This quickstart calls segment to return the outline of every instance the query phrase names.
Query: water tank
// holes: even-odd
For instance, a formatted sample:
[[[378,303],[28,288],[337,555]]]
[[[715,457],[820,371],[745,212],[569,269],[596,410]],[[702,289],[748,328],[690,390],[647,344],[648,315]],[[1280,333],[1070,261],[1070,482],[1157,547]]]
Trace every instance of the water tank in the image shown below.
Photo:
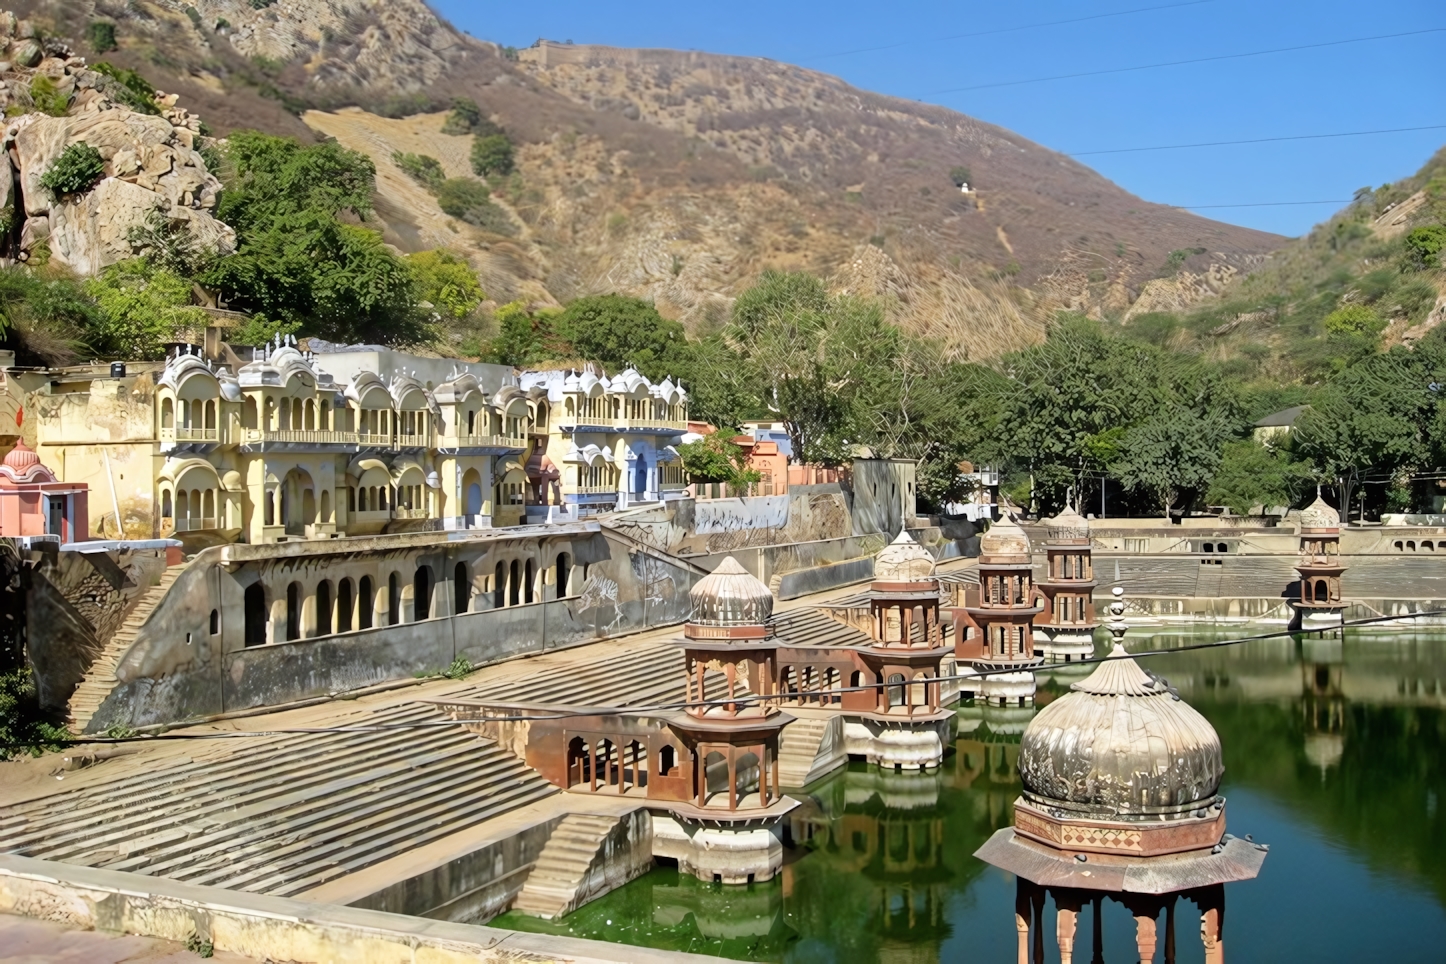
[[[110,365],[110,376],[113,378],[122,378],[126,376],[126,365],[122,362],[112,362]]]

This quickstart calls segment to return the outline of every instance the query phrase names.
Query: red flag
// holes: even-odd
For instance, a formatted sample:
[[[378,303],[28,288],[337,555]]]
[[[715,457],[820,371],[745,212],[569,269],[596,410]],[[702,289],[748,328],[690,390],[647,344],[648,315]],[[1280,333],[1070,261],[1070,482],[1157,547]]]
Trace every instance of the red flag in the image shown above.
[[[21,426],[23,421],[23,406],[18,408],[17,413],[15,420],[17,428]]]

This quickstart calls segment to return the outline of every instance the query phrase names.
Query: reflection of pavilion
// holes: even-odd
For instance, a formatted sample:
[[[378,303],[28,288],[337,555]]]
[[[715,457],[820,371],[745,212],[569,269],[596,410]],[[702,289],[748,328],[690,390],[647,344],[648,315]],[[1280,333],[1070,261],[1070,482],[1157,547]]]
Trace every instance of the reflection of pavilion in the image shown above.
[[[1224,883],[1256,877],[1266,848],[1225,835],[1225,799],[1216,794],[1223,769],[1219,737],[1204,717],[1172,693],[1166,682],[1145,672],[1124,651],[1123,593],[1116,587],[1110,629],[1116,644],[1110,658],[1065,696],[1044,707],[1026,729],[1020,747],[1021,796],[1015,802],[1015,826],[998,831],[975,855],[1017,876],[1018,964],[1028,964],[1032,932],[1035,961],[1043,960],[1044,906],[1051,893],[1057,907],[1056,935],[1063,964],[1071,963],[1078,915],[1086,904],[1094,903],[1096,945],[1098,949],[1101,897],[1123,903],[1135,919],[1140,961],[1153,961],[1158,942],[1157,921],[1165,913],[1165,959],[1174,961],[1174,909],[1179,896],[1199,906],[1206,964],[1223,963]]]

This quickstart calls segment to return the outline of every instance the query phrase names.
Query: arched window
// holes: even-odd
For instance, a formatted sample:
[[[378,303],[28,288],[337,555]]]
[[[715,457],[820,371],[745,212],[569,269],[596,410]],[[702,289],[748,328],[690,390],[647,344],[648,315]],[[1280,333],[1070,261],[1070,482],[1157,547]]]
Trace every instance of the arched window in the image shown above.
[[[363,576],[359,582],[358,607],[358,628],[363,630],[372,628],[373,624],[375,597],[373,582],[370,576]]]
[[[534,564],[533,560],[529,558],[526,562],[525,567],[525,576],[523,584],[523,601],[529,604],[533,602],[534,590]]]
[[[666,777],[671,775],[676,766],[676,755],[675,748],[670,745],[666,745],[661,748],[659,755],[659,776]]]
[[[247,587],[244,594],[244,618],[245,622],[244,639],[244,646],[261,645],[267,643],[267,609],[264,586],[258,582]]]
[[[348,578],[344,578],[338,583],[336,633],[346,633],[352,631],[354,597],[352,581]]]
[[[209,400],[205,403],[204,426],[207,429],[214,429],[217,427],[216,420],[216,402],[213,400]]]
[[[210,614],[209,625],[209,629],[210,635],[217,635],[220,631],[220,621],[219,610],[213,609]]]
[[[316,636],[328,636],[332,634],[333,630],[332,599],[332,586],[329,580],[322,580],[317,587],[315,602],[316,606]]]
[[[470,602],[470,577],[468,567],[465,562],[458,562],[454,569],[453,585],[454,591],[454,614],[461,614],[468,611]]]
[[[169,489],[162,490],[162,518],[173,518],[172,496]]]
[[[292,582],[287,586],[286,607],[286,637],[289,642],[299,639],[301,635],[301,585],[297,582]]]
[[[414,578],[414,603],[413,621],[422,621],[431,617],[431,606],[432,574],[430,567],[423,565],[416,570]]]
[[[397,625],[400,620],[401,595],[399,577],[395,571],[388,576],[388,625]]]
[[[174,413],[174,406],[171,399],[167,398],[162,400],[161,417],[161,428],[171,428],[175,426]]]
[[[520,604],[521,582],[519,577],[520,573],[519,561],[514,559],[510,562],[508,605],[515,606]]]
[[[506,568],[505,563],[499,561],[496,565],[493,588],[493,608],[501,608],[505,605]]]
[[[1317,580],[1315,586],[1315,601],[1320,602],[1324,602],[1328,601],[1329,595],[1327,582],[1324,580]]]
[[[332,521],[331,516],[331,496],[329,490],[323,489],[321,495],[319,513],[317,519],[318,523],[328,523]]]
[[[563,598],[569,595],[568,586],[572,568],[570,555],[564,551],[558,555],[556,561],[556,572],[555,576],[556,586],[556,598]]]
[[[888,706],[893,707],[903,705],[904,701],[904,675],[895,673],[890,675],[887,680],[888,684],[887,690],[888,700]]]

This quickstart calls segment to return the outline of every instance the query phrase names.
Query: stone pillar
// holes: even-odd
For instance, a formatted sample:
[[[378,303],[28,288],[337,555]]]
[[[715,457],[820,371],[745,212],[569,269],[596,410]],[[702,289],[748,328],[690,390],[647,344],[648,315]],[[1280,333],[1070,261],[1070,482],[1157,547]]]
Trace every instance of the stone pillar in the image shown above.
[[[1031,892],[1034,888],[1032,884],[1021,877],[1016,877],[1015,919],[1017,934],[1017,964],[1029,964],[1029,935],[1031,915]]]
[[[1201,927],[1200,932],[1205,954],[1205,964],[1224,964],[1223,944],[1224,898],[1224,884],[1216,884],[1193,892],[1189,896],[1201,910]]]
[[[1073,891],[1055,891],[1054,895],[1057,912],[1056,931],[1060,954],[1061,964],[1073,964],[1073,949],[1077,928],[1079,914],[1084,902],[1083,896]]]
[[[1156,909],[1142,901],[1136,903],[1130,908],[1136,923],[1136,941],[1141,964],[1152,964],[1157,944]]]

